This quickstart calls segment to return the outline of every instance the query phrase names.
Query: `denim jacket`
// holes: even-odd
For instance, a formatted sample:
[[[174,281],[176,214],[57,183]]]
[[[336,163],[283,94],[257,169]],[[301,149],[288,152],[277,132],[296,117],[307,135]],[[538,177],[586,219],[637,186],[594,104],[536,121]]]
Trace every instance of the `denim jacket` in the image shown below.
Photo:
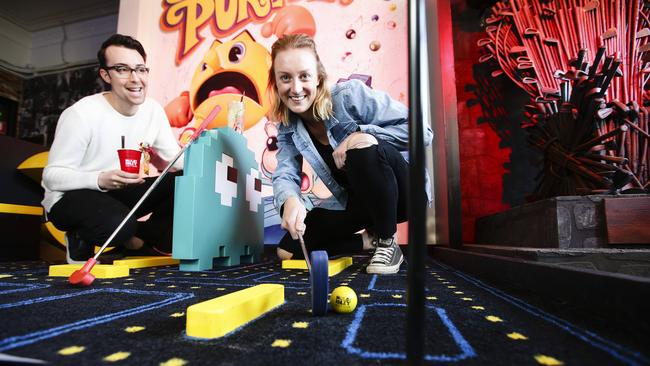
[[[358,130],[372,135],[395,146],[404,156],[408,150],[408,109],[402,104],[392,99],[388,94],[370,88],[360,81],[353,79],[333,86],[332,91],[333,116],[324,121],[328,139],[334,149],[349,135]],[[278,164],[272,178],[274,194],[274,202],[278,212],[286,200],[293,195],[301,199],[301,182],[302,160],[306,159],[314,171],[333,195],[331,199],[320,202],[319,207],[336,210],[344,210],[347,202],[347,192],[333,178],[330,170],[317,151],[302,121],[298,115],[290,113],[289,126],[280,124],[278,130],[278,152],[276,156]],[[424,129],[424,144],[429,145],[433,136],[431,128],[427,125]],[[430,183],[427,173],[425,187],[430,201]],[[312,208],[310,202],[303,202],[308,209]]]

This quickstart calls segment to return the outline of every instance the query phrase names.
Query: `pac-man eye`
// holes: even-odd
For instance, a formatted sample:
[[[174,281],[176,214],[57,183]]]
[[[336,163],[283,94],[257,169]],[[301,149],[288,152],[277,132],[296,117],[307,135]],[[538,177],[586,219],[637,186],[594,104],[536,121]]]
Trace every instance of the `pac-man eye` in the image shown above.
[[[206,63],[202,63],[201,67],[201,71],[205,71],[207,69],[207,65]]]
[[[235,63],[239,63],[244,56],[245,54],[245,48],[244,44],[238,42],[233,45],[229,52],[229,53],[228,57],[230,62]]]

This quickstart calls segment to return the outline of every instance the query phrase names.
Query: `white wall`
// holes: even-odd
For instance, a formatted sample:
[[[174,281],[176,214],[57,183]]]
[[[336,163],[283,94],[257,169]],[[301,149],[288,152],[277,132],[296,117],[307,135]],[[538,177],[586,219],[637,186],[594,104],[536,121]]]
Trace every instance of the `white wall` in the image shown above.
[[[11,70],[25,74],[36,74],[56,69],[61,70],[78,65],[96,62],[96,53],[102,42],[117,30],[118,15],[114,14],[98,18],[58,26],[39,31],[30,33],[10,23],[0,19],[0,60],[2,66]]]

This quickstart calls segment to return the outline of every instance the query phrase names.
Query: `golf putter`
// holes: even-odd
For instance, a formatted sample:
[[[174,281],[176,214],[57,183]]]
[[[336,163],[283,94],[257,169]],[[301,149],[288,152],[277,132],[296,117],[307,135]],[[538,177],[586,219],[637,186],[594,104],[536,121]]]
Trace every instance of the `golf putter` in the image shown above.
[[[310,275],[311,294],[312,304],[312,314],[316,316],[324,315],[327,311],[329,286],[328,279],[328,255],[326,251],[313,251],[310,258],[307,252],[305,244],[301,233],[298,233],[299,240]]]
[[[199,136],[207,126],[221,111],[221,107],[217,105],[204,120],[199,127],[191,136],[187,143],[173,158],[144,194],[114,231],[104,243],[94,257],[88,259],[82,267],[71,274],[69,278],[69,283],[73,285],[87,286],[91,285],[95,278],[90,272],[97,262],[98,258],[106,248],[111,241],[133,215],[145,200],[158,185],[166,175],[173,165],[187,149]]]

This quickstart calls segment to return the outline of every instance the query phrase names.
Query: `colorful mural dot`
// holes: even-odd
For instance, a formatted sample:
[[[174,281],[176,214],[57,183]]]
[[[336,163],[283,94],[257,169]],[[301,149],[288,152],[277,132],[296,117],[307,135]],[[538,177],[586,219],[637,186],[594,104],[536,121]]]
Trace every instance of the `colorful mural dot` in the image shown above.
[[[395,11],[397,9],[397,5],[393,3],[389,5],[389,10],[391,11]]]
[[[183,366],[187,364],[187,361],[184,360],[179,358],[173,358],[159,364],[161,366]]]
[[[352,57],[352,53],[350,52],[345,52],[344,56],[342,57],[342,61],[345,62],[346,62],[350,61]]]
[[[381,43],[378,41],[372,41],[369,46],[370,50],[374,52],[378,51],[381,47]]]
[[[79,353],[84,351],[86,347],[80,346],[72,346],[61,349],[57,353],[60,355],[67,356]]]
[[[346,33],[346,38],[350,39],[354,39],[356,36],[356,31],[353,29],[348,29]]]
[[[341,5],[346,6],[350,5],[353,1],[354,0],[340,0]]]
[[[276,339],[272,344],[271,346],[274,347],[286,348],[287,346],[288,348],[291,343],[291,340],[280,339]]]
[[[131,353],[129,352],[117,352],[103,358],[104,361],[111,362],[115,362],[123,360],[129,357]]]
[[[371,19],[374,23],[375,22],[379,20],[379,16],[375,14],[375,15],[372,16]]]
[[[561,361],[556,359],[550,356],[542,355],[535,355],[535,359],[538,363],[542,365],[553,366],[558,366],[563,365],[565,364]]]
[[[391,30],[396,28],[396,22],[394,21],[389,21],[386,23],[386,27]]]

